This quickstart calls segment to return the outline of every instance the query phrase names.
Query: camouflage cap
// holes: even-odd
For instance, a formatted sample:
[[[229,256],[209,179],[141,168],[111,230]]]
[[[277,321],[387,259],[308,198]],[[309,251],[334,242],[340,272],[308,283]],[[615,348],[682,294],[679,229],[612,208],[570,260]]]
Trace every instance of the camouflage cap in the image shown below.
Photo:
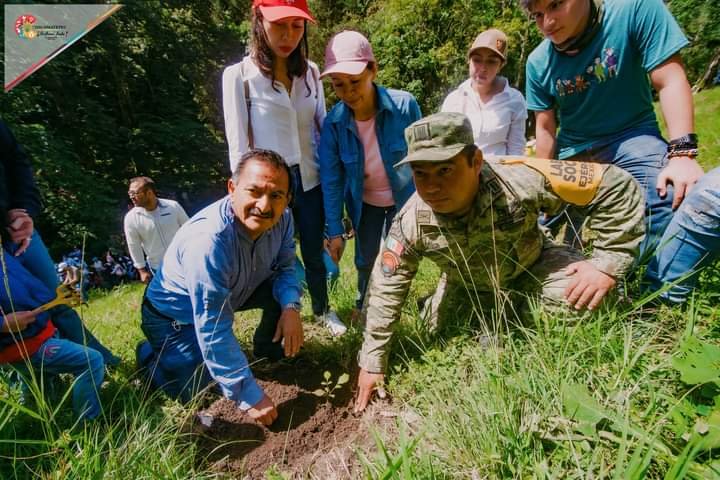
[[[408,155],[394,166],[396,168],[404,164],[418,161],[439,162],[448,160],[460,153],[468,145],[472,145],[474,141],[471,124],[466,116],[459,113],[441,112],[423,118],[415,122],[405,129],[405,137],[408,147]]]

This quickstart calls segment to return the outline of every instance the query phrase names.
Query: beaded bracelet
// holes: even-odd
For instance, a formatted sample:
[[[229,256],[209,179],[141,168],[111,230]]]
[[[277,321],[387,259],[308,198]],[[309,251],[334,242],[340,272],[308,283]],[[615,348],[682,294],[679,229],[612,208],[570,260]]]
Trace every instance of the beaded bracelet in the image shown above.
[[[667,156],[668,158],[683,157],[696,158],[698,155],[698,148],[679,149],[681,148],[673,148],[668,151]]]

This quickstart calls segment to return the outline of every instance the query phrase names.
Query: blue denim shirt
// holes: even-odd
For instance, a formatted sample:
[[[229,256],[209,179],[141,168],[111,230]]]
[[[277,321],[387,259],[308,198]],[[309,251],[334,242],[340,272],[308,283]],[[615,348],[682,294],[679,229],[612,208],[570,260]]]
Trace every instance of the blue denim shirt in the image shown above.
[[[344,233],[342,222],[344,200],[354,228],[358,228],[362,209],[364,182],[364,149],[358,133],[352,110],[343,102],[338,102],[328,114],[323,125],[319,153],[320,177],[323,193],[328,236],[332,238]],[[380,152],[391,187],[396,206],[398,210],[409,198],[415,190],[410,165],[405,165],[396,170],[393,166],[407,155],[407,147],[404,136],[404,129],[422,116],[416,100],[410,93],[376,86],[378,109],[376,116],[376,133]]]
[[[229,197],[225,197],[200,211],[181,227],[170,244],[158,271],[148,287],[146,297],[158,311],[182,324],[194,324],[198,343],[208,371],[221,387],[225,396],[243,406],[253,405],[262,399],[263,392],[257,385],[248,366],[247,359],[232,331],[234,312],[245,303],[257,287],[268,278],[274,278],[273,295],[280,305],[300,301],[301,289],[295,277],[295,243],[293,237],[293,221],[291,212],[286,210],[277,224],[254,241],[250,239],[241,223],[235,217]]]
[[[0,253],[3,257],[3,267],[0,267],[0,306],[4,315],[0,315],[0,327],[4,322],[4,316],[14,311],[30,311],[52,300],[55,295],[40,280],[35,277],[13,256],[0,247]],[[24,338],[32,338],[44,329],[49,318],[49,312],[43,312],[36,316],[35,322],[31,323],[22,332],[0,333],[0,350]],[[9,290],[5,286],[9,286]]]

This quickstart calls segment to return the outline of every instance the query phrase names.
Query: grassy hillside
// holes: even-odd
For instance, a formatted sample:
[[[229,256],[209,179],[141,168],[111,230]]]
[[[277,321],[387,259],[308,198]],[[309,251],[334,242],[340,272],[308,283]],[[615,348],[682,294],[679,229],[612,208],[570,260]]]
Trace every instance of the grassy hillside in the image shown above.
[[[437,286],[438,270],[424,262],[396,334],[388,383],[392,400],[379,403],[364,416],[363,423],[377,426],[378,434],[366,430],[356,447],[345,456],[316,452],[330,463],[331,474],[287,464],[280,458],[266,478],[320,478],[510,478],[641,479],[720,478],[720,342],[720,278],[715,267],[705,272],[696,298],[685,308],[649,307],[633,285],[628,285],[628,297],[579,322],[548,314],[538,305],[524,324],[502,323],[500,342],[489,342],[478,324],[449,326],[442,338],[427,331],[418,317],[415,300]],[[44,404],[39,394],[20,403],[18,390],[10,381],[0,382],[0,478],[87,479],[243,478],[243,467],[217,453],[245,438],[220,441],[211,452],[204,448],[208,436],[188,434],[187,422],[202,405],[183,407],[160,396],[147,396],[134,372],[134,344],[140,339],[139,314],[142,286],[134,285],[95,294],[80,312],[99,338],[123,357],[123,364],[110,374],[102,393],[106,415],[92,425],[74,425],[67,409],[58,409],[67,381]],[[324,330],[310,321],[310,307],[305,299],[307,344],[302,357],[318,371],[353,372],[362,333],[361,325],[353,325],[348,335],[339,340],[329,339]],[[720,165],[720,88],[696,96],[698,129],[703,145],[702,162],[706,169]],[[332,303],[345,319],[352,309],[355,278],[350,244],[342,261],[342,276],[332,293]],[[237,316],[237,335],[249,351],[253,328],[257,323],[257,311]],[[338,416],[347,415],[343,405],[331,404],[328,397],[327,408],[337,408]],[[281,368],[299,368],[291,363]]]

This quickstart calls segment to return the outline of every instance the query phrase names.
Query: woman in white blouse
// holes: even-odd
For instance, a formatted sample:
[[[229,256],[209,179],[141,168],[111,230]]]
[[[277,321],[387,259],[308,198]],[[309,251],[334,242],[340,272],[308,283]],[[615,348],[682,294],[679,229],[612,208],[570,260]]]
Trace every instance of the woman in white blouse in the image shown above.
[[[527,111],[526,103],[521,93],[510,86],[507,79],[498,75],[506,61],[507,37],[501,30],[491,29],[479,34],[468,51],[469,78],[447,96],[441,108],[442,112],[456,112],[465,114],[472,124],[475,142],[484,154],[501,155],[520,155],[524,154]]]
[[[223,105],[226,134],[229,147],[230,169],[234,170],[241,155],[253,147],[277,151],[293,170],[294,191],[293,212],[299,236],[301,252],[307,273],[306,277],[314,314],[318,320],[324,322],[334,336],[341,334],[347,329],[329,307],[325,267],[323,261],[325,220],[318,168],[318,150],[321,126],[325,116],[325,100],[318,67],[307,59],[308,48],[306,27],[308,21],[315,22],[308,8],[306,0],[253,0],[250,54],[239,63],[228,67],[223,74]]]

